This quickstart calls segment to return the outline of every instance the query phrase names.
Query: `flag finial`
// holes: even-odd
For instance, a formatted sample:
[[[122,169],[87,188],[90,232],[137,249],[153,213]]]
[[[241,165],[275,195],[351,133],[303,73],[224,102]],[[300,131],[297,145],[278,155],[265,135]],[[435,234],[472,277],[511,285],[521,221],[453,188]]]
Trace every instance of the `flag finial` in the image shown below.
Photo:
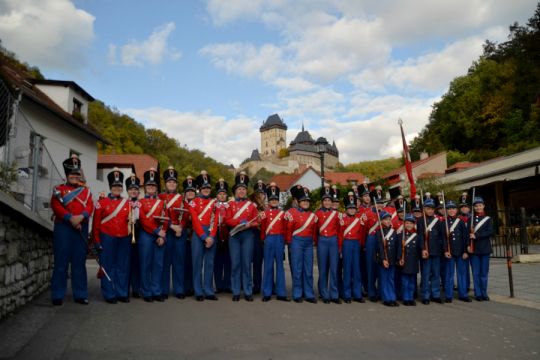
[[[400,118],[398,118],[398,124],[401,126],[403,124],[403,120]]]

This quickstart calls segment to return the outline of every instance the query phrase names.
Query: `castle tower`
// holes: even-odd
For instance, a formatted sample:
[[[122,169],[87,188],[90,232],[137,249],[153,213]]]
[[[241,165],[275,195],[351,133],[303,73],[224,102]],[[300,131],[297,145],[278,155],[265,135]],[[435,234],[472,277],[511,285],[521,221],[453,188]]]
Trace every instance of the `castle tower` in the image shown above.
[[[269,116],[260,128],[261,138],[261,151],[260,156],[264,159],[277,158],[281,149],[287,149],[286,138],[286,134],[287,126],[277,114],[274,114]]]

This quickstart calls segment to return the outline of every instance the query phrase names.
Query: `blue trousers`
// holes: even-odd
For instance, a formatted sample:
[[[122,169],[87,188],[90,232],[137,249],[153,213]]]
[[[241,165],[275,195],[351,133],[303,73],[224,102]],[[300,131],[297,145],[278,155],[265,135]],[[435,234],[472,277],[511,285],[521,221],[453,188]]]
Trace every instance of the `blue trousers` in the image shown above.
[[[101,232],[100,237],[103,250],[100,255],[100,262],[107,272],[112,282],[105,277],[101,278],[101,286],[102,294],[105,299],[114,299],[118,297],[128,297],[129,293],[130,262],[131,236],[121,237],[113,237]]]
[[[130,286],[132,293],[141,294],[141,288],[140,290],[141,285],[140,274],[140,266],[138,246],[137,244],[131,244],[130,247]]]
[[[192,251],[193,273],[193,284],[195,296],[209,296],[214,295],[213,276],[215,252],[217,247],[215,240],[210,248],[206,248],[202,239],[198,237],[194,231],[192,238],[192,242],[191,247]],[[208,227],[203,226],[204,231],[208,233]]]
[[[343,295],[344,299],[358,298],[362,298],[362,290],[361,292],[362,284],[360,262],[360,243],[356,240],[344,240],[343,243],[342,253],[343,261],[343,280],[344,288]]]
[[[466,283],[466,287],[467,291],[471,288],[470,284],[471,280],[471,276],[470,278],[472,268],[471,263],[471,256],[465,260],[466,262],[466,279],[465,277]]]
[[[379,265],[380,271],[379,273],[380,277],[380,286],[381,290],[382,300],[386,302],[391,302],[396,301],[395,282],[394,284],[395,276],[395,265],[390,265],[387,269],[381,264]]]
[[[231,284],[233,295],[239,295],[242,287],[245,296],[250,296],[253,294],[252,275],[253,250],[255,239],[255,235],[253,229],[247,229],[230,237],[229,244],[229,248],[231,260]]]
[[[487,297],[487,290],[488,280],[489,268],[490,254],[484,255],[471,255],[471,261],[473,273],[474,291],[475,297]]]
[[[448,300],[453,297],[454,276],[455,272],[457,275],[458,293],[458,297],[461,298],[467,297],[466,279],[467,261],[460,256],[453,256],[449,259],[444,257],[444,262],[446,267],[445,276],[446,274],[445,283],[445,296]]]
[[[319,284],[319,293],[323,299],[339,299],[338,284],[338,279],[337,274],[338,268],[339,250],[337,236],[328,237],[320,236],[319,238],[317,252],[319,275],[318,286]]]
[[[141,280],[141,288],[142,296],[144,297],[161,296],[161,284],[163,269],[164,249],[165,245],[159,246],[156,244],[157,236],[149,233],[141,229],[138,242]]]
[[[402,299],[405,301],[412,301],[414,298],[414,293],[416,285],[416,274],[403,274],[402,272],[401,277],[401,289]]]
[[[315,297],[313,289],[313,241],[312,237],[303,237],[293,236],[291,244],[292,267],[293,277],[293,298],[297,299],[302,297],[303,294],[306,299],[311,299]]]
[[[174,295],[181,294],[185,294],[185,269],[186,245],[187,231],[183,231],[180,237],[177,237],[174,231],[168,230],[167,233],[167,240],[164,257],[164,269],[162,279],[162,295],[168,295],[170,291],[171,279],[171,270],[172,272],[172,287]]]
[[[431,297],[436,298],[440,298],[440,260],[441,260],[440,256],[429,256],[429,259],[422,259],[422,278],[421,282],[422,286],[422,298],[429,300]]]
[[[380,295],[380,290],[376,286],[378,275],[378,267],[376,261],[375,256],[377,245],[377,239],[375,235],[368,235],[366,239],[366,260],[367,282],[367,287],[368,297],[372,298]]]
[[[228,242],[224,245],[218,245],[218,248],[216,250],[214,264],[214,278],[215,284],[217,289],[221,291],[230,290],[231,288],[231,263],[228,245]]]
[[[64,299],[66,293],[68,272],[68,267],[71,266],[71,284],[74,299],[88,299],[87,282],[86,261],[87,247],[86,240],[88,233],[88,223],[83,223],[81,231],[73,228],[69,222],[54,223],[53,242],[54,265],[51,283],[51,298],[54,300]]]
[[[263,265],[264,253],[264,244],[260,240],[260,234],[258,229],[253,229],[255,235],[254,242],[253,265],[253,292],[260,292],[262,284]]]
[[[264,263],[263,286],[262,293],[263,291],[263,296],[267,297],[272,295],[275,280],[275,291],[276,295],[285,297],[287,295],[285,283],[284,264],[283,266],[284,256],[284,248],[285,244],[283,235],[267,235],[264,241]]]
[[[185,251],[184,274],[184,288],[185,294],[193,293],[193,273],[192,250],[192,239],[193,235],[188,233],[185,243]]]

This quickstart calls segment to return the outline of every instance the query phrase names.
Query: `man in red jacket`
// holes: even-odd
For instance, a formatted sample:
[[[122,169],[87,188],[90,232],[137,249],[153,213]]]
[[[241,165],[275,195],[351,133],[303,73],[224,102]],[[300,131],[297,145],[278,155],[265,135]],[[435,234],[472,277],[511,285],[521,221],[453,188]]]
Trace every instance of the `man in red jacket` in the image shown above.
[[[94,245],[100,253],[100,264],[106,269],[111,280],[104,278],[101,279],[101,288],[103,297],[107,303],[114,304],[118,301],[126,303],[129,302],[129,290],[130,246],[131,241],[129,224],[131,212],[129,198],[122,198],[123,186],[123,173],[116,168],[107,175],[110,191],[107,197],[101,199],[96,203],[93,224],[93,235]]]
[[[259,226],[257,206],[247,199],[247,190],[249,182],[249,178],[243,171],[235,177],[235,185],[233,186],[234,200],[229,201],[229,207],[227,208],[226,223],[231,229],[231,235],[229,239],[229,247],[231,258],[231,284],[233,295],[232,301],[239,301],[241,287],[243,287],[245,301],[253,301],[252,265],[255,237],[255,233],[252,228]]]
[[[193,229],[192,242],[193,282],[194,290],[197,301],[210,300],[218,300],[213,285],[213,271],[216,246],[215,241],[217,231],[218,217],[215,206],[216,200],[210,197],[212,186],[210,182],[210,177],[204,169],[196,179],[196,183],[200,191],[199,195],[189,203],[189,207]]]
[[[164,247],[168,225],[166,218],[166,214],[165,203],[158,196],[159,173],[153,168],[150,169],[144,173],[144,181],[145,197],[139,201],[141,205],[139,209],[140,232],[140,236],[138,241],[141,279],[141,290],[144,301],[148,302],[157,301],[163,301],[161,284],[162,280],[164,252]]]
[[[81,177],[81,161],[74,155],[64,161],[63,165],[67,180],[65,184],[54,187],[51,205],[54,215],[53,249],[54,257],[54,267],[51,282],[51,296],[53,305],[62,305],[65,296],[67,284],[68,268],[71,264],[71,276],[73,296],[76,303],[87,305],[88,301],[86,263],[88,228],[88,221],[93,211],[93,204],[91,192],[87,187],[80,185]]]

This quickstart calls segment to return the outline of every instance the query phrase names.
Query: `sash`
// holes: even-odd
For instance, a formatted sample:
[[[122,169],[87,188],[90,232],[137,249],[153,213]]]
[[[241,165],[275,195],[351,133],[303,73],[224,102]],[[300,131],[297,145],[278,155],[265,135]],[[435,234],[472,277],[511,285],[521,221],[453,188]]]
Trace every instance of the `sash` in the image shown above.
[[[241,215],[247,208],[251,203],[252,202],[248,201],[234,214],[233,219],[238,219]]]
[[[359,218],[355,218],[355,220],[350,224],[349,225],[345,230],[343,235],[345,236],[346,234],[354,228],[359,221],[360,220]]]
[[[124,198],[120,203],[114,210],[113,212],[106,217],[101,220],[101,224],[105,224],[106,223],[115,217],[116,217],[123,207],[127,201],[127,198]]]
[[[397,211],[396,211],[391,214],[391,218],[392,220],[397,217]]]
[[[329,224],[335,216],[337,211],[332,211],[328,218],[325,221],[321,226],[319,230],[319,232],[325,231],[324,230]]]
[[[78,197],[77,197],[74,199],[78,201],[84,206],[82,207],[86,207],[88,201],[91,195],[90,190],[88,190],[87,193],[87,195],[84,201],[82,200]]]
[[[379,225],[379,221],[377,221],[369,230],[368,234],[370,234],[375,231],[376,231],[376,230]]]
[[[439,218],[435,217],[428,226],[427,229],[427,231],[431,231],[435,225],[438,221],[438,219]]]
[[[209,210],[213,205],[215,203],[215,199],[212,199],[206,206],[203,210],[198,216],[199,221],[201,221],[204,216]]]
[[[459,217],[458,219],[457,217],[456,220],[452,225],[449,230],[450,233],[452,233],[455,229],[460,221]]]
[[[394,231],[394,230],[392,227],[389,232],[385,235],[386,236],[384,238],[387,242],[389,238],[393,235]]]
[[[177,193],[166,205],[166,209],[169,209],[180,196],[181,195]]]
[[[64,206],[66,206],[78,196],[85,188],[83,187],[79,187],[74,190],[66,194],[62,199]]]
[[[272,221],[269,225],[265,232],[265,234],[268,234],[271,230],[272,228],[275,224],[281,217],[284,213],[283,211],[280,211],[277,215]]]
[[[485,217],[477,224],[476,225],[474,228],[474,233],[476,233],[490,218],[491,217],[487,216]]]
[[[404,225],[403,224],[399,226],[397,230],[397,233],[401,233],[403,230]]]
[[[407,245],[417,236],[417,233],[414,233],[406,240],[404,245],[406,246]]]
[[[293,232],[293,236],[294,236],[300,233],[306,229],[308,227],[315,216],[314,212],[313,214],[312,212],[309,217],[306,221],[301,227],[297,229]]]
[[[161,202],[162,201],[158,199],[154,204],[152,208],[150,210],[146,215],[147,218],[151,218],[158,206]]]

